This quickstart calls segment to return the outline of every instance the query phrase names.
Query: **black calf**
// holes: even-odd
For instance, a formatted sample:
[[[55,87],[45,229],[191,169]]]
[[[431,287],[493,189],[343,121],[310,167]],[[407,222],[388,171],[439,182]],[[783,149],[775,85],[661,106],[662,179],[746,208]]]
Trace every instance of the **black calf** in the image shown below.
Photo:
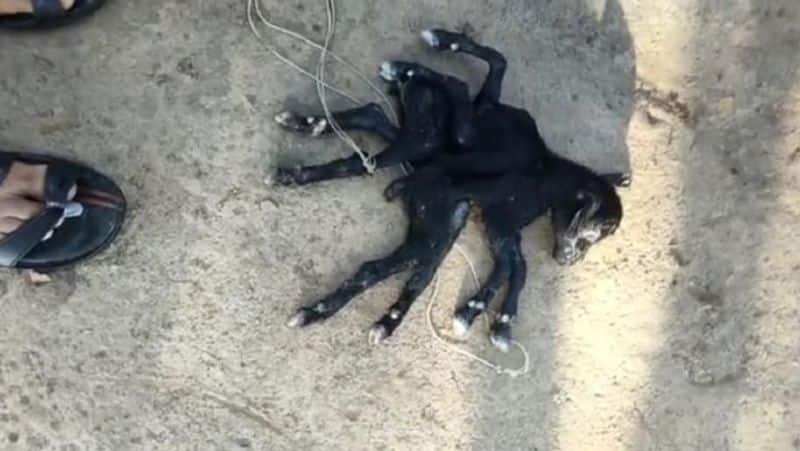
[[[490,277],[475,295],[455,311],[454,326],[456,332],[465,333],[476,317],[485,311],[498,290],[507,282],[508,289],[492,328],[492,341],[500,349],[507,350],[511,339],[511,323],[516,316],[519,296],[526,280],[527,266],[521,251],[519,231],[549,210],[556,240],[554,256],[559,263],[571,264],[580,260],[592,245],[614,231],[622,218],[621,203],[611,183],[624,183],[629,179],[622,175],[600,176],[583,166],[557,156],[550,151],[539,134],[535,121],[526,111],[499,103],[506,59],[496,50],[476,44],[464,35],[437,30],[423,33],[423,38],[435,49],[466,52],[487,61],[490,66],[489,75],[475,101],[470,100],[466,85],[461,81],[413,63],[394,62],[381,65],[381,76],[399,86],[405,119],[401,129],[394,129],[377,106],[373,105],[335,114],[342,128],[365,130],[380,134],[390,142],[389,147],[375,157],[378,168],[410,161],[423,169],[420,173],[398,180],[387,189],[387,198],[403,194],[411,222],[407,241],[391,256],[362,266],[358,273],[335,292],[313,306],[299,311],[291,321],[292,325],[300,326],[330,317],[356,295],[375,283],[397,272],[414,267],[415,271],[398,302],[373,328],[371,336],[377,342],[392,334],[414,300],[430,281],[435,270],[459,233],[468,209],[466,198],[475,202],[482,208],[495,265]],[[278,171],[282,183],[307,183],[365,173],[357,156],[322,165]],[[319,136],[330,132],[326,119],[284,113],[276,118],[282,126],[298,132]]]

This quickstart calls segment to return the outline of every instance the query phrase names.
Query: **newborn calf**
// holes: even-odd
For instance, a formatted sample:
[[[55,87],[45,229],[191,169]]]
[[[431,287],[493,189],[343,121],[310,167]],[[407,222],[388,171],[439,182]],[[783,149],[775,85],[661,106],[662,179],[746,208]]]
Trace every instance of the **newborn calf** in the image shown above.
[[[497,291],[508,281],[508,290],[492,327],[491,340],[500,349],[507,350],[511,339],[511,323],[516,316],[519,296],[528,274],[520,243],[520,230],[545,213],[550,212],[556,243],[553,256],[562,264],[573,264],[584,256],[589,247],[614,231],[622,218],[621,204],[611,182],[624,183],[625,176],[600,176],[583,166],[560,157],[550,151],[539,134],[534,120],[527,112],[498,102],[506,61],[499,52],[476,44],[463,35],[442,31],[428,31],[422,35],[434,47],[471,53],[490,62],[490,70],[481,92],[473,103],[465,83],[416,64],[399,62],[385,63],[381,68],[382,77],[400,87],[405,120],[402,129],[394,128],[376,104],[334,114],[342,128],[374,131],[391,143],[387,149],[376,157],[376,166],[381,167],[408,162],[416,163],[424,171],[393,183],[387,191],[388,197],[403,192],[411,222],[407,242],[390,258],[367,264],[338,290],[312,307],[301,309],[290,323],[299,326],[329,317],[356,295],[379,280],[418,263],[414,256],[422,252],[427,256],[394,308],[374,326],[371,335],[378,342],[393,332],[413,301],[425,287],[463,225],[462,208],[468,198],[481,207],[495,264],[493,271],[481,289],[454,313],[454,330],[464,334],[478,315],[486,311]],[[278,170],[278,180],[285,184],[300,184],[366,173],[359,156],[317,166]],[[322,116],[305,117],[286,112],[275,118],[281,125],[297,132],[318,136],[330,133],[330,125]],[[420,243],[429,242],[430,252]],[[431,206],[441,210],[431,215]]]

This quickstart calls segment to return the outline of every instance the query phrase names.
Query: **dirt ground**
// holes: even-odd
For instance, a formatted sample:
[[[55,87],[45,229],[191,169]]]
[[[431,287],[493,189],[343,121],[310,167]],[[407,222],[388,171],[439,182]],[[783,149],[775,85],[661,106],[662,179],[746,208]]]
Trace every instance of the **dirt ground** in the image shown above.
[[[268,55],[245,26],[242,0],[162,2],[112,2],[82,26],[49,33],[0,34],[0,138],[3,147],[49,150],[88,162],[117,178],[130,199],[131,213],[123,234],[103,256],[36,286],[16,271],[0,275],[0,449],[7,450],[631,450],[800,450],[800,130],[800,4],[795,0],[567,0],[458,1],[454,0],[339,1],[339,24],[334,49],[372,75],[385,58],[415,59],[468,78],[476,87],[486,68],[464,57],[441,57],[424,49],[416,35],[427,26],[466,27],[480,40],[503,50],[511,63],[503,98],[534,113],[550,146],[601,171],[632,168],[634,184],[622,193],[627,215],[619,232],[575,268],[561,269],[548,257],[551,244],[545,220],[524,232],[530,270],[515,335],[533,355],[531,372],[515,380],[495,373],[435,344],[424,323],[425,298],[415,305],[400,332],[382,347],[368,345],[365,330],[396,297],[403,278],[395,278],[362,296],[334,320],[300,333],[283,324],[294,308],[331,290],[364,260],[386,253],[402,240],[406,220],[398,205],[385,203],[379,193],[395,173],[298,189],[275,188],[263,183],[277,163],[321,161],[347,153],[339,141],[308,141],[280,132],[270,118],[286,105],[316,111],[313,85]],[[324,2],[265,0],[273,19],[319,39],[324,27]],[[454,252],[443,265],[436,323],[447,329],[452,307],[472,289],[463,260]],[[479,223],[473,220],[459,242],[474,256],[483,276],[490,265]],[[483,357],[514,366],[521,358],[494,351],[481,324],[464,346]],[[338,66],[329,71],[336,84],[370,99],[361,82]],[[317,56],[294,42],[271,35],[275,43],[310,68]]]

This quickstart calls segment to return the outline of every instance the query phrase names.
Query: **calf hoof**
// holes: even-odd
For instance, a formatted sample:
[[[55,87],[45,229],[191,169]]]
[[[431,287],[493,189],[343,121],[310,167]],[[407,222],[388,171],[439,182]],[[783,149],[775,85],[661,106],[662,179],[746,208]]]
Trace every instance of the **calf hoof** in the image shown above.
[[[493,345],[499,350],[506,353],[510,350],[511,344],[511,326],[507,323],[495,323],[492,327],[490,338]]]
[[[422,32],[421,35],[422,39],[432,48],[436,50],[443,51],[449,50],[452,51],[459,51],[461,47],[461,41],[466,37],[462,34],[439,29],[430,29]]]
[[[327,119],[323,117],[306,116],[302,116],[289,111],[284,111],[275,116],[275,122],[285,129],[292,132],[314,137],[318,137],[326,135],[330,133],[332,129]]]
[[[337,309],[331,309],[328,303],[323,300],[311,306],[302,307],[296,311],[296,312],[287,322],[287,326],[291,328],[298,328],[307,326],[311,324],[323,321],[329,318],[336,313]]]
[[[454,314],[453,321],[453,331],[455,335],[462,337],[466,335],[477,316],[484,312],[485,308],[485,304],[481,302],[473,300],[471,300],[464,305],[458,308]]]
[[[452,325],[453,333],[458,337],[462,337],[466,336],[469,330],[470,325],[466,319],[456,314],[453,318]]]
[[[369,332],[368,337],[370,344],[377,345],[381,344],[388,338],[389,334],[388,329],[383,324],[377,323],[372,326]]]
[[[403,320],[406,312],[399,308],[394,306],[378,320],[374,324],[370,330],[369,335],[370,342],[374,344],[379,344],[392,335]]]
[[[300,309],[293,315],[289,318],[286,324],[288,328],[300,328],[308,324],[309,324],[309,315],[307,311],[303,309]]]
[[[421,67],[414,63],[395,61],[388,61],[381,64],[379,72],[380,77],[389,82],[397,82],[404,83],[414,76],[417,70]]]
[[[390,82],[394,82],[398,81],[398,72],[396,68],[393,63],[387,61],[387,62],[382,63],[380,67],[379,72],[380,77],[386,81]]]

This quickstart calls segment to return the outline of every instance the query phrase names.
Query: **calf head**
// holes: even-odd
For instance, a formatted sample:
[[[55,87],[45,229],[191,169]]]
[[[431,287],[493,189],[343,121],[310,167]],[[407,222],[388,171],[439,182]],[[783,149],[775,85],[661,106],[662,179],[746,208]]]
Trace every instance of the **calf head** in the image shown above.
[[[553,257],[560,265],[572,265],[582,260],[592,246],[615,232],[621,222],[623,213],[620,199],[613,186],[604,180],[602,180],[579,189],[561,203],[553,206],[551,219],[555,238]]]

